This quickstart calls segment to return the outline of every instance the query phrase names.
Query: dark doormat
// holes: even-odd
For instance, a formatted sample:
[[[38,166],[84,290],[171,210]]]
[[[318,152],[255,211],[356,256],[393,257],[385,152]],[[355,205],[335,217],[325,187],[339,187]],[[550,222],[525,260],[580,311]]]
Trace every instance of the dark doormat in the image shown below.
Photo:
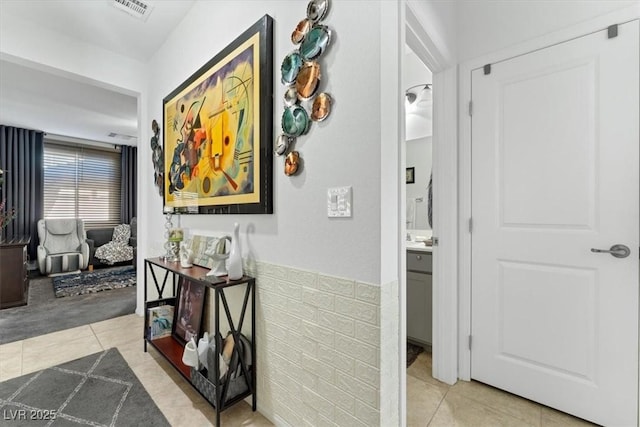
[[[136,285],[136,272],[132,266],[127,266],[123,267],[118,267],[97,271],[76,273],[52,277],[52,281],[56,297],[63,297],[81,295],[132,286]]]
[[[424,351],[423,347],[407,342],[407,368],[417,359],[418,355]]]
[[[3,411],[3,426],[46,425],[135,426],[169,426],[170,424],[153,401],[117,349],[112,348],[102,352],[0,383],[0,405]]]

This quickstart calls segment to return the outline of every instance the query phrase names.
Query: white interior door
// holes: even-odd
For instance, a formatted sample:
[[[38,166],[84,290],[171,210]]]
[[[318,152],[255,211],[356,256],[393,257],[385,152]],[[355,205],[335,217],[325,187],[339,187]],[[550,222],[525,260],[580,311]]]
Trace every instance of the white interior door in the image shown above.
[[[487,75],[483,69],[472,71],[472,207],[474,227],[472,237],[472,378],[575,415],[608,426],[637,426],[638,384],[639,190],[639,30],[638,20],[618,26],[618,37],[608,38],[606,30],[494,64]],[[606,253],[591,253],[591,248],[608,249],[616,243],[630,247],[630,256],[620,259]]]

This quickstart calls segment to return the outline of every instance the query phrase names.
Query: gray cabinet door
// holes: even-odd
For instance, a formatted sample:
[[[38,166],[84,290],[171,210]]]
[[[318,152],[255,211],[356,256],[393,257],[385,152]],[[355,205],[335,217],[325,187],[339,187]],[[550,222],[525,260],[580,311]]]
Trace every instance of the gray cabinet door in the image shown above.
[[[430,345],[432,342],[432,278],[431,274],[420,273],[409,271],[407,274],[407,337],[411,340]]]

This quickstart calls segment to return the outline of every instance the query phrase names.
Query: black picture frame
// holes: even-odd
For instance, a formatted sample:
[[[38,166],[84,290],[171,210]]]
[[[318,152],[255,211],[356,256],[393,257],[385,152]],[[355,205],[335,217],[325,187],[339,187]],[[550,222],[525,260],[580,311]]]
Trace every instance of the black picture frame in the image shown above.
[[[409,184],[415,183],[415,167],[410,167],[406,168],[406,183]]]
[[[184,346],[193,336],[197,342],[201,334],[204,315],[204,310],[206,295],[206,288],[203,284],[182,278],[178,282],[178,289],[176,298],[173,323],[172,328],[172,336]]]
[[[163,197],[164,209],[183,214],[273,214],[273,20],[268,14],[264,16],[234,40],[163,99],[163,135],[164,169]]]

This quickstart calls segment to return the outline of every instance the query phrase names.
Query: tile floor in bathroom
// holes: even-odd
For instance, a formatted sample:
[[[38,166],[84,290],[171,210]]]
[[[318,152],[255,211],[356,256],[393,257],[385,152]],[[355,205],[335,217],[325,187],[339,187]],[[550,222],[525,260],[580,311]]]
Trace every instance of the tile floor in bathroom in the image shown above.
[[[159,354],[150,349],[148,353],[143,353],[141,335],[143,319],[136,314],[125,316],[7,344],[0,345],[0,381],[12,378],[72,360],[115,346],[121,353],[172,426],[212,426],[210,420],[216,418],[213,409]],[[431,378],[431,353],[422,353],[407,370],[407,423],[408,427],[446,426],[587,426],[591,424],[510,394],[475,382],[460,381],[453,387]],[[221,414],[221,425],[226,426],[260,427],[273,425],[258,412],[252,412],[249,404],[241,402]]]
[[[407,427],[446,426],[485,426],[489,427],[504,426],[514,427],[519,426],[557,427],[590,426],[594,425],[585,421],[475,381],[458,381],[455,385],[450,386],[432,378],[432,362],[431,353],[422,352],[407,370]]]

